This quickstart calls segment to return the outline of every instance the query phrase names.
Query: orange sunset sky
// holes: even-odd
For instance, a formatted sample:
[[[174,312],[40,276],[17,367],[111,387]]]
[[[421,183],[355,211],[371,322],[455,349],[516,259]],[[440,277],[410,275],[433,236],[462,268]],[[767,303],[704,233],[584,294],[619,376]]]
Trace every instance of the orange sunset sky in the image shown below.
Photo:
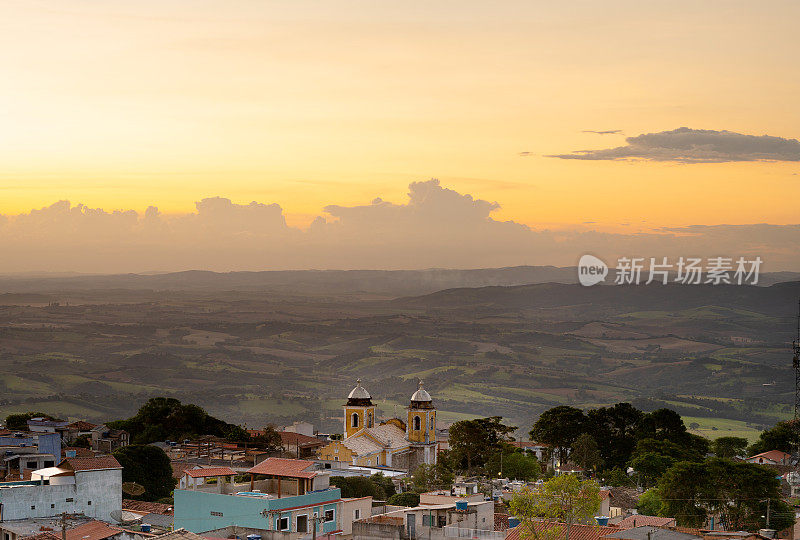
[[[794,0],[739,1],[439,1],[429,2],[338,1],[6,0],[0,24],[0,211],[11,224],[17,216],[65,199],[94,209],[143,211],[152,204],[164,215],[192,213],[201,199],[220,195],[236,203],[278,203],[288,225],[306,228],[327,205],[364,206],[377,197],[400,205],[408,201],[409,183],[436,177],[444,187],[501,205],[491,218],[541,228],[593,228],[611,233],[693,225],[796,224],[800,175],[800,77],[797,29],[800,4]],[[700,159],[652,149],[608,159],[565,159],[577,151],[627,147],[626,138],[684,128],[775,138],[780,149],[735,149],[711,160],[699,144]]]

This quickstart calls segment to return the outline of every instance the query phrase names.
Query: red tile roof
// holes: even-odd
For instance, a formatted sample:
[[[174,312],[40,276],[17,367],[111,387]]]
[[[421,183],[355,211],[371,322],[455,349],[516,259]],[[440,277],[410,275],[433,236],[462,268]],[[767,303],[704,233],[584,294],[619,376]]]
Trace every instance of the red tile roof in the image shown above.
[[[183,470],[184,474],[194,478],[203,478],[221,476],[235,475],[238,473],[227,467],[210,467],[212,468],[189,469]]]
[[[304,447],[324,446],[326,443],[318,438],[292,432],[279,432],[281,439],[283,445],[292,445],[299,444],[299,446]]]
[[[110,526],[102,522],[95,520],[66,531],[66,540],[103,540],[121,533],[122,529]]]
[[[98,425],[80,420],[82,421],[77,421],[67,425],[66,427],[71,430],[84,431],[89,431]]]
[[[640,515],[630,515],[617,524],[621,529],[628,529],[641,526],[648,526],[663,527],[677,524],[675,518]]]
[[[611,495],[611,490],[604,489],[599,491],[599,494],[601,498],[601,500],[605,500],[609,498]]]
[[[570,529],[569,540],[597,540],[609,534],[623,530],[618,527],[604,527],[593,525],[587,525],[573,524]],[[556,527],[566,527],[563,523],[536,521],[535,526],[538,533]],[[508,530],[505,540],[521,540],[520,534],[524,526],[522,524]]]
[[[754,455],[747,458],[748,461],[753,460],[757,458],[762,458],[770,460],[779,463],[787,463],[791,456],[790,454],[777,450],[773,450]]]
[[[192,468],[196,466],[196,464],[186,462],[176,461],[172,461],[171,464],[173,474],[173,478],[178,479],[184,477],[184,471]]]
[[[275,476],[293,478],[312,478],[316,476],[317,472],[313,470],[306,470],[315,468],[315,463],[311,461],[280,458],[268,458],[247,471],[249,473]]]
[[[168,504],[134,500],[130,499],[123,499],[122,504],[122,509],[136,512],[149,513],[153,513],[165,515],[173,515],[174,510],[172,506]]]
[[[509,527],[509,514],[495,513],[494,516],[494,531],[506,531]]]
[[[45,532],[40,532],[36,534],[24,537],[23,536],[23,540],[61,540],[61,536],[48,531],[43,531]]]
[[[67,451],[75,451],[77,457],[94,457],[95,453],[90,448],[78,447],[62,447],[62,457],[65,457]]]
[[[96,457],[83,457],[67,458],[63,459],[59,466],[66,464],[75,471],[105,470],[106,469],[121,469],[122,467],[116,459],[112,456],[98,456]]]

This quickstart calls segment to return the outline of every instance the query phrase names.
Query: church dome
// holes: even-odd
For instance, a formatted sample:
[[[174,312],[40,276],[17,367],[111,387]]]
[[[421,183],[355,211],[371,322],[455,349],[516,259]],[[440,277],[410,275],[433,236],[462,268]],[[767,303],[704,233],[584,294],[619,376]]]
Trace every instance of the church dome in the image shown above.
[[[361,385],[361,380],[359,377],[357,384],[349,394],[347,404],[354,406],[362,406],[371,405],[371,396],[367,390]]]
[[[423,388],[423,383],[420,379],[417,391],[411,396],[411,401],[412,407],[432,408],[432,399],[429,393]]]

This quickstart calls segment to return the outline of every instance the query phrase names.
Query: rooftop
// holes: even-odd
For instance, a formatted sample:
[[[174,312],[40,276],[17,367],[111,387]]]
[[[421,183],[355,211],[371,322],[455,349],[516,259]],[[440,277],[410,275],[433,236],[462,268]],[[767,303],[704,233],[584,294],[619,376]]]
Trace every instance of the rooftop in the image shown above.
[[[194,478],[204,478],[220,476],[232,476],[238,474],[228,467],[211,467],[209,468],[187,469],[183,471],[184,474]]]
[[[279,458],[268,458],[246,471],[251,474],[259,474],[277,477],[294,478],[315,478],[319,473],[313,469],[317,466],[313,461]]]
[[[72,529],[66,530],[66,540],[102,540],[118,534],[124,529],[110,526],[100,521],[95,520],[78,526]]]
[[[605,538],[611,538],[627,540],[696,540],[700,537],[694,535],[654,526],[639,526],[632,528],[618,531],[605,535]]]
[[[617,524],[620,528],[627,529],[643,526],[649,526],[662,527],[671,525],[675,525],[676,521],[675,518],[643,515],[630,515]]]
[[[592,525],[573,524],[570,529],[569,540],[597,540],[620,530],[618,527],[604,527]],[[553,522],[535,521],[535,528],[537,532],[542,532],[557,527],[562,529],[566,525],[562,523]],[[521,540],[521,533],[522,526],[520,525],[508,530],[505,540]]]
[[[85,457],[66,458],[59,463],[57,467],[64,468],[70,468],[76,472],[85,471],[98,470],[119,469],[123,468],[113,456],[108,456]]]

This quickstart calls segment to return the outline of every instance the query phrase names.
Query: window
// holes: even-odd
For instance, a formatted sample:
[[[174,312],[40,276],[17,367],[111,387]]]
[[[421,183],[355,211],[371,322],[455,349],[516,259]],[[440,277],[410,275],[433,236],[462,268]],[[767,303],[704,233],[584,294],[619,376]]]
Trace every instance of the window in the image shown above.
[[[66,498],[66,502],[72,502],[75,500],[72,498]]]
[[[334,456],[334,461],[338,462],[339,461],[339,457],[338,456]]]
[[[37,469],[38,467],[38,463],[35,461],[27,461],[26,464],[26,468],[31,469]]]
[[[373,427],[373,423],[372,414],[370,411],[368,414],[367,412],[367,427]]]
[[[431,526],[431,518],[432,516],[428,514],[423,514],[423,517],[422,522],[423,526]]]
[[[308,530],[308,515],[298,515],[296,518],[296,533],[306,533]]]
[[[211,511],[210,514],[211,516],[218,517],[223,517],[223,513],[221,512]]]
[[[325,510],[324,514],[324,518],[325,522],[331,522],[335,521],[335,513],[334,509],[328,509],[330,510]]]
[[[36,509],[35,505],[32,505],[31,508],[31,510],[35,510]]]
[[[90,499],[87,503],[87,505],[91,505],[92,503],[92,502]]]
[[[357,520],[360,519],[361,514],[360,509],[354,509],[353,512],[353,520]]]
[[[51,505],[50,506],[52,510],[55,506],[55,505],[51,503]]]
[[[353,428],[357,428],[359,425],[359,418],[358,413],[353,413],[352,415],[351,424]]]
[[[430,421],[430,429],[433,430],[435,426],[435,417],[433,416],[431,416]]]
[[[414,428],[412,429],[416,430],[420,430],[421,428],[421,419],[419,416],[415,416],[413,422]]]
[[[289,530],[289,518],[287,517],[283,517],[278,520],[277,524],[277,528],[282,531],[286,531]]]
[[[54,467],[54,461],[50,460],[46,460],[48,461],[44,461],[44,466],[45,468]]]

